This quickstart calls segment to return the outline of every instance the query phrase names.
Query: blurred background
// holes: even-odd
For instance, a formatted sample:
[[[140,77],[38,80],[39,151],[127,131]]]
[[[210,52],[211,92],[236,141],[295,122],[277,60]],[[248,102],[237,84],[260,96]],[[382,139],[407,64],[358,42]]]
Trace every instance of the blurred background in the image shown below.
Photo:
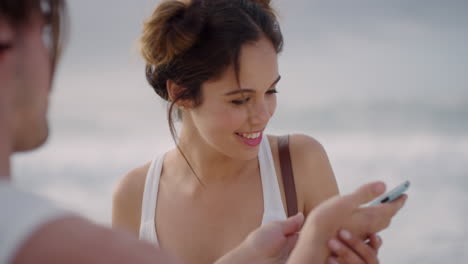
[[[378,0],[346,1],[324,0],[273,0],[279,14],[286,45],[280,59],[281,82],[279,88],[277,111],[267,130],[270,134],[304,133],[317,138],[327,150],[342,193],[350,192],[366,181],[384,180],[390,188],[409,178],[411,184],[408,203],[383,234],[384,244],[380,254],[382,263],[468,263],[468,230],[464,225],[468,220],[468,77],[466,71],[468,64],[468,1],[464,0]],[[145,82],[144,64],[138,53],[137,41],[144,18],[148,17],[158,2],[154,0],[81,0],[68,2],[71,20],[69,40],[57,76],[50,110],[51,138],[41,150],[15,156],[13,170],[17,184],[58,201],[63,206],[106,225],[110,224],[112,191],[116,182],[129,170],[144,163],[173,146],[166,120],[165,105]]]

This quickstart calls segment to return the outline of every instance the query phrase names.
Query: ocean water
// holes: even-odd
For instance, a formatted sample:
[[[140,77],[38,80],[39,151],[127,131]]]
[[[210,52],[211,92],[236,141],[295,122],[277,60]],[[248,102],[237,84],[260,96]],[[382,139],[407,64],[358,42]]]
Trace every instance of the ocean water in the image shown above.
[[[280,12],[285,45],[280,61],[281,82],[278,86],[278,108],[266,131],[271,134],[302,133],[315,137],[323,144],[328,154],[342,193],[346,193],[369,181],[384,180],[390,188],[405,180],[410,180],[409,200],[388,229],[382,232],[384,243],[380,253],[381,263],[468,263],[468,232],[464,225],[468,220],[468,78],[465,71],[468,66],[467,4],[463,1],[378,1],[361,1],[355,4],[337,4],[332,1],[279,1],[275,3]],[[165,105],[159,101],[144,80],[143,63],[139,57],[136,44],[143,18],[148,16],[157,1],[84,1],[69,1],[71,30],[52,95],[50,113],[51,135],[46,145],[34,152],[18,154],[13,159],[14,181],[21,187],[44,195],[68,208],[105,225],[110,225],[112,192],[114,185],[125,173],[173,146],[165,117]]]

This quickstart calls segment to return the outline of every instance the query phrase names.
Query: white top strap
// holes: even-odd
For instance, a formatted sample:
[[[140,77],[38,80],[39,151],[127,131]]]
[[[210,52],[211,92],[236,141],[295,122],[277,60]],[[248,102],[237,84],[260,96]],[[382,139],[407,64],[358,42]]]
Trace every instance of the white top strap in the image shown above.
[[[140,226],[140,231],[139,238],[154,244],[158,245],[158,241],[156,232],[155,227],[155,215],[157,199],[159,187],[160,178],[162,170],[162,167],[165,155],[163,154],[153,160],[147,173],[146,177],[144,190],[142,204],[142,210]]]
[[[264,215],[262,221],[262,225],[275,220],[283,220],[287,218],[283,205],[277,176],[274,162],[270,145],[267,136],[265,136],[262,141],[260,148],[259,156],[259,161],[261,176],[264,200]]]

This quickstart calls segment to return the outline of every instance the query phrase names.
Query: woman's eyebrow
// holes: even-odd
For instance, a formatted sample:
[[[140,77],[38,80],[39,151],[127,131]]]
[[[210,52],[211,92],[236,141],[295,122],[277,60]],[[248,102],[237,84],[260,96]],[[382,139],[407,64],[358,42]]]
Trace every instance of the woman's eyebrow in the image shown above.
[[[237,89],[233,91],[231,91],[226,93],[225,96],[228,96],[240,93],[255,93],[256,91],[252,89]],[[276,80],[271,84],[269,88],[271,88],[273,87],[280,81],[281,77],[282,76],[278,76]]]

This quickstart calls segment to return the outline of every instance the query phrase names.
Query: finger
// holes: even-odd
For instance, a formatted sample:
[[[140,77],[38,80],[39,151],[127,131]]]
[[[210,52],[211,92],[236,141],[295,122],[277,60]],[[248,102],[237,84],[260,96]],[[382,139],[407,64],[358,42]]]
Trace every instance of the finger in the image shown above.
[[[359,208],[360,214],[367,222],[367,229],[368,234],[378,232],[388,227],[392,219],[398,212],[403,206],[407,198],[407,195],[403,195],[391,203],[386,203],[374,206],[364,207]]]
[[[369,236],[369,240],[368,245],[376,251],[377,254],[379,250],[382,245],[382,239],[376,234],[372,234]]]
[[[336,257],[332,256],[328,257],[328,258],[326,263],[329,264],[340,264],[340,263]]]
[[[373,183],[365,184],[352,193],[347,195],[346,195],[351,203],[355,206],[353,207],[358,207],[363,204],[369,202],[380,195],[385,191],[385,184],[382,182],[375,182]]]
[[[400,197],[393,201],[388,204],[392,207],[393,207],[392,216],[394,216],[405,204],[408,198],[409,197],[405,194],[404,194],[400,196]]]
[[[287,255],[291,254],[290,253],[294,248],[297,242],[299,237],[299,233],[295,233],[287,237],[287,240],[285,248],[286,254]]]
[[[380,211],[379,214],[387,218],[391,218],[397,214],[399,210],[403,207],[406,202],[408,195],[404,194],[395,200],[389,203],[382,204],[377,206],[377,209]]]
[[[367,263],[364,260],[351,249],[346,245],[336,239],[331,239],[328,244],[329,247],[332,252],[333,253],[341,260],[343,260],[339,262],[350,264],[362,264]]]
[[[302,212],[299,212],[299,213],[283,221],[280,221],[281,227],[281,229],[284,235],[290,235],[300,231],[301,228],[304,221],[304,216]]]
[[[338,232],[339,237],[342,241],[347,246],[358,256],[366,263],[369,264],[374,264],[378,263],[377,254],[376,250],[370,246],[362,240],[357,237],[352,235],[349,231],[343,229]]]

